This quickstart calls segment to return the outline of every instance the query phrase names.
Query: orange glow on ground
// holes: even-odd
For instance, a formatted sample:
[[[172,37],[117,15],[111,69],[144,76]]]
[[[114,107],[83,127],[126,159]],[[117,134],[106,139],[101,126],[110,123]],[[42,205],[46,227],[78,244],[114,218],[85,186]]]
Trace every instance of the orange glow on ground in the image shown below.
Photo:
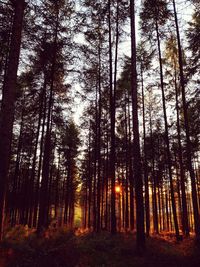
[[[121,192],[121,188],[118,184],[116,187],[115,185],[115,191],[116,193],[120,193]]]

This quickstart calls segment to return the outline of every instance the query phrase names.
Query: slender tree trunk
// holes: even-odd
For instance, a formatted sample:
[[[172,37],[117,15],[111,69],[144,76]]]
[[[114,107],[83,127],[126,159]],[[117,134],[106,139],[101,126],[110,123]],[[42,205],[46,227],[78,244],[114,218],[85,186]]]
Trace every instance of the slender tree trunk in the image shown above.
[[[166,189],[165,198],[166,206],[166,210],[167,224],[167,229],[169,232],[169,212],[168,199],[168,193]]]
[[[92,202],[91,204],[92,198],[92,177],[91,173],[92,175],[91,168],[91,123],[90,121],[89,136],[88,153],[88,182],[89,186],[88,184],[89,189],[88,204],[88,226],[89,230],[91,226],[91,206]]]
[[[165,226],[165,220],[166,220],[165,216],[165,212],[164,199],[163,185],[163,181],[162,179],[161,193],[161,198],[162,212],[162,227],[164,231],[166,227]]]
[[[26,174],[24,179],[25,186],[24,199],[23,203],[24,211],[24,220],[23,224],[25,225],[28,224],[28,219],[30,207],[30,203],[29,199],[32,191],[33,191],[33,187],[31,187],[30,170],[31,163],[31,159],[33,154],[33,146],[31,145],[29,149],[28,156],[28,163],[27,170],[26,168],[27,174]],[[32,132],[31,136],[31,140],[33,140],[34,132]]]
[[[111,139],[110,160],[110,167],[111,187],[111,233],[114,234],[116,233],[116,215],[115,204],[116,200],[115,189],[115,92],[113,92],[113,77],[112,56],[112,43],[111,14],[111,0],[108,0],[108,5],[109,13],[108,17],[109,31],[109,69],[110,75],[109,79],[110,89],[110,107],[111,127]]]
[[[162,216],[161,203],[161,198],[160,189],[160,185],[158,185],[157,189],[158,187],[158,200],[159,214],[159,227],[160,231],[164,230],[162,228],[162,219],[161,221]]]
[[[146,228],[146,234],[147,238],[149,236],[150,224],[150,219],[149,202],[149,192],[148,175],[147,165],[146,150],[146,131],[145,114],[145,110],[144,93],[143,75],[143,71],[141,66],[141,73],[142,91],[142,102],[143,120],[143,139],[144,145],[143,143],[144,159],[144,172],[145,190],[145,210]]]
[[[101,85],[101,52],[100,35],[99,37],[98,58],[98,63],[99,67],[98,72],[98,96],[99,94],[98,103],[98,123],[97,127],[98,129],[97,151],[98,173],[97,171],[97,232],[101,231],[100,230],[101,214],[100,210],[101,194],[101,122],[102,108]]]
[[[172,205],[173,218],[174,222],[175,231],[177,240],[180,240],[179,230],[177,217],[176,202],[175,204],[174,190],[172,172],[172,165],[170,151],[169,137],[168,128],[167,116],[166,109],[166,104],[164,88],[163,74],[162,61],[160,43],[160,39],[158,27],[158,23],[156,20],[156,30],[158,46],[159,59],[160,71],[160,78],[161,86],[163,110],[164,117],[165,131],[165,138],[167,154],[168,170],[170,185],[170,189]]]
[[[153,188],[152,192],[153,208],[154,225],[154,230],[157,234],[159,233],[158,220],[158,215],[157,198],[157,189],[156,184],[155,169],[154,156],[152,160],[153,161],[152,166],[152,172],[153,184],[152,188]]]
[[[109,209],[108,204],[109,200],[108,195],[109,179],[109,137],[108,130],[107,128],[106,137],[106,182],[105,186],[106,186],[105,206],[106,206],[105,209],[105,228],[107,231],[109,227],[108,220],[108,215]]]
[[[144,222],[144,218],[143,195],[143,185],[141,169],[141,164],[140,145],[139,134],[138,111],[137,88],[137,83],[136,60],[136,47],[135,24],[135,0],[130,0],[130,6],[131,28],[131,61],[132,73],[131,77],[132,95],[132,102],[133,122],[134,144],[134,150],[133,148],[134,158],[134,171],[135,183],[136,205],[136,216],[137,238],[137,249],[139,253],[142,253],[145,247],[145,241]]]
[[[152,199],[153,217],[153,222],[154,230],[157,234],[159,233],[158,222],[158,214],[157,203],[156,186],[155,168],[155,146],[153,138],[153,133],[152,116],[152,108],[150,105],[149,110],[149,118],[150,134],[151,152],[151,165],[152,190]]]
[[[184,123],[186,136],[186,140],[187,160],[187,166],[190,174],[192,193],[192,200],[194,217],[195,231],[196,236],[200,241],[200,218],[199,214],[197,196],[196,183],[196,179],[194,170],[192,162],[191,139],[190,141],[190,127],[188,117],[188,104],[186,100],[185,85],[185,81],[183,69],[183,62],[182,53],[181,42],[180,38],[178,20],[177,16],[175,0],[173,0],[173,4],[175,21],[177,37],[178,49],[179,68],[180,74],[180,80],[182,99],[183,107]]]
[[[19,176],[20,164],[21,156],[23,131],[24,123],[24,111],[25,113],[24,106],[24,102],[22,105],[21,120],[20,127],[20,131],[18,140],[17,153],[15,165],[14,177],[13,182],[13,187],[11,201],[11,206],[12,204],[11,211],[12,209],[11,216],[11,224],[13,227],[16,223],[16,215],[18,207],[19,200],[17,198],[17,187]]]
[[[176,103],[176,108],[177,126],[177,130],[178,148],[178,156],[180,171],[180,178],[182,202],[182,221],[183,233],[187,236],[189,236],[188,214],[187,208],[186,195],[185,182],[185,178],[183,164],[183,160],[181,140],[180,124],[179,113],[178,93],[177,83],[176,70],[176,65],[175,68],[175,85]]]
[[[40,187],[40,180],[42,165],[43,152],[44,144],[45,125],[46,119],[46,108],[47,104],[46,95],[46,87],[44,87],[44,100],[43,98],[44,104],[43,113],[42,130],[40,142],[40,151],[39,160],[37,176],[36,187],[35,193],[34,210],[33,222],[33,226],[36,227],[37,223],[38,215],[38,210]]]
[[[127,123],[128,125],[127,118],[127,110],[126,106],[127,100],[126,93],[125,95],[125,131],[126,149],[126,161],[125,184],[125,230],[127,231],[129,227],[129,205],[128,196],[129,198],[128,191],[128,186],[129,166],[129,147],[128,134],[128,130]],[[129,104],[129,101],[128,102]]]
[[[58,220],[58,210],[60,202],[58,201],[60,200],[59,193],[60,195],[59,186],[59,182],[61,177],[60,172],[60,166],[61,156],[60,151],[58,157],[58,162],[57,171],[55,183],[55,219]]]
[[[93,188],[93,230],[96,231],[97,229],[97,193],[97,180],[98,168],[97,164],[98,150],[97,152],[98,146],[98,110],[98,83],[96,86],[96,92],[95,109],[95,116],[96,120],[95,129],[95,135],[94,146],[95,144],[94,151],[94,171]]]
[[[37,156],[38,143],[39,139],[40,129],[42,120],[42,116],[44,97],[44,93],[46,90],[46,79],[45,79],[41,94],[40,95],[39,103],[40,101],[38,123],[37,128],[35,146],[33,156],[32,166],[31,171],[31,177],[30,186],[32,189],[30,196],[29,195],[30,210],[29,223],[28,221],[29,227],[32,227],[33,219],[34,198],[34,190],[35,172]]]
[[[135,226],[134,217],[134,184],[133,167],[133,158],[132,154],[133,146],[131,138],[132,137],[131,132],[131,121],[130,110],[129,99],[129,95],[128,98],[128,129],[129,137],[128,135],[129,142],[128,147],[129,165],[128,178],[129,176],[129,183],[130,197],[129,195],[130,203],[130,230],[133,231]]]
[[[50,89],[50,93],[48,106],[47,123],[45,140],[44,147],[44,154],[42,172],[41,188],[39,206],[39,212],[38,225],[37,230],[38,234],[41,234],[42,230],[48,226],[48,190],[49,170],[50,166],[51,144],[51,121],[53,102],[53,93],[54,85],[55,73],[55,69],[57,50],[58,27],[58,15],[59,11],[57,6],[57,15],[56,26],[54,34],[54,46],[52,62],[51,71],[51,75],[50,79],[51,79]]]

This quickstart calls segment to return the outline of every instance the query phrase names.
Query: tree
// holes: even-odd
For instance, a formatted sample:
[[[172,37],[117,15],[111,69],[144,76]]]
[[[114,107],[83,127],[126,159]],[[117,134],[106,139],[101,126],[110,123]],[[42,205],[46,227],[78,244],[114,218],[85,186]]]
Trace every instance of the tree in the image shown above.
[[[187,202],[186,197],[185,178],[184,168],[183,155],[183,151],[181,141],[181,131],[180,118],[180,114],[179,109],[180,111],[179,102],[179,93],[180,89],[179,89],[177,73],[178,69],[178,53],[176,45],[176,40],[174,36],[172,35],[170,39],[168,41],[166,47],[166,57],[170,62],[170,67],[172,68],[173,74],[173,83],[175,91],[175,96],[176,102],[175,100],[176,109],[176,113],[177,123],[176,121],[177,129],[178,153],[178,157],[180,172],[181,187],[182,197],[182,220],[183,232],[187,237],[189,234],[189,228],[188,217]]]
[[[166,1],[162,0],[153,0],[151,1],[145,1],[144,4],[143,9],[141,13],[142,23],[142,28],[145,33],[151,33],[147,31],[155,32],[156,36],[158,51],[159,62],[160,76],[160,84],[162,97],[163,113],[164,117],[165,133],[165,139],[167,152],[168,168],[171,195],[173,215],[175,229],[177,241],[180,239],[179,234],[179,228],[178,224],[176,206],[174,194],[174,189],[172,171],[172,163],[170,151],[169,133],[168,126],[168,121],[166,107],[166,99],[164,87],[163,64],[162,60],[161,47],[161,41],[159,28],[165,24],[170,15],[170,11],[168,10]],[[152,10],[152,6],[154,7]]]
[[[146,231],[146,235],[149,236],[150,226],[150,214],[149,195],[149,185],[148,172],[148,168],[146,150],[146,123],[145,104],[144,81],[144,72],[150,68],[150,66],[152,58],[152,54],[148,54],[143,42],[141,42],[138,46],[138,50],[137,48],[138,53],[137,60],[138,58],[139,71],[141,79],[142,99],[142,109],[143,129],[143,165],[144,173],[145,193],[145,213]]]
[[[131,75],[132,97],[133,126],[134,142],[134,174],[135,180],[136,202],[136,208],[137,240],[137,249],[141,254],[145,247],[145,243],[144,222],[144,218],[143,195],[143,187],[141,167],[140,143],[139,136],[138,113],[137,87],[137,83],[136,60],[136,46],[135,23],[135,1],[131,0],[130,3],[131,30],[131,63],[132,71]]]
[[[190,127],[188,117],[188,106],[186,98],[185,87],[185,81],[183,69],[183,57],[181,44],[178,21],[176,10],[175,0],[173,0],[173,4],[175,21],[177,38],[178,54],[179,70],[180,80],[181,90],[183,109],[184,119],[184,123],[186,136],[186,140],[187,158],[187,165],[190,175],[192,191],[192,195],[193,211],[194,215],[195,231],[197,238],[200,239],[200,220],[198,206],[197,198],[197,194],[195,178],[195,174],[192,161],[191,141],[190,138]]]
[[[64,198],[65,204],[64,218],[65,223],[71,227],[73,227],[74,217],[74,210],[77,196],[76,193],[78,183],[77,176],[77,168],[76,161],[78,152],[78,148],[80,145],[79,133],[77,128],[73,121],[71,121],[64,130],[61,137],[62,139],[61,151],[63,152],[64,158],[64,164],[66,168],[67,174],[65,186],[64,191],[65,189],[65,194]]]
[[[49,38],[42,43],[43,46],[41,52],[43,56],[43,74],[49,88],[49,92],[48,101],[46,103],[46,130],[44,140],[44,150],[42,168],[42,176],[40,193],[39,208],[39,213],[37,230],[40,235],[43,229],[47,227],[49,222],[48,217],[48,197],[48,187],[50,176],[50,163],[52,152],[52,144],[51,135],[53,124],[53,112],[55,107],[56,95],[56,89],[63,88],[64,73],[63,66],[63,53],[64,41],[61,33],[67,29],[68,25],[65,20],[66,16],[68,16],[70,21],[70,17],[73,11],[73,3],[70,1],[67,3],[61,0],[55,3],[49,0],[48,5],[48,13],[46,14],[43,8],[41,9],[44,21],[44,28],[45,26],[44,35]],[[49,55],[49,49],[52,52]],[[47,4],[45,2],[45,10]],[[64,20],[66,24],[64,26]]]
[[[12,29],[11,38],[7,68],[7,72],[4,81],[4,87],[2,101],[0,123],[0,180],[1,184],[0,195],[0,239],[2,239],[3,233],[4,210],[5,206],[5,199],[6,195],[8,174],[11,148],[12,136],[13,123],[14,119],[15,103],[16,86],[18,65],[20,52],[21,40],[22,27],[25,5],[25,0],[21,0],[17,1],[12,1],[13,6],[14,10],[14,16]]]

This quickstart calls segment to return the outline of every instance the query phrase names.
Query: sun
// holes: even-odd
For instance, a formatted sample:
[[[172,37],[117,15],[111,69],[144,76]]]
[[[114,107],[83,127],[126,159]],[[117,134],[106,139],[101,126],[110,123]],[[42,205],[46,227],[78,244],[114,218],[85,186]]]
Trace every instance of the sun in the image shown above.
[[[116,193],[120,193],[121,191],[121,187],[118,185],[115,186],[115,191]]]

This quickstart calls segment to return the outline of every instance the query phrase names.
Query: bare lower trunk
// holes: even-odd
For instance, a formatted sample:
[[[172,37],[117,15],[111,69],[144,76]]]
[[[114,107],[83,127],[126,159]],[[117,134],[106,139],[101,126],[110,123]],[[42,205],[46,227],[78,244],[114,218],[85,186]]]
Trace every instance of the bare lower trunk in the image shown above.
[[[177,37],[178,49],[179,68],[180,72],[180,78],[181,90],[183,107],[184,123],[186,136],[186,140],[187,160],[187,166],[190,174],[192,193],[192,200],[194,217],[195,231],[197,238],[200,239],[200,218],[199,214],[197,196],[196,183],[196,179],[194,170],[192,162],[191,139],[190,141],[190,129],[188,117],[188,105],[186,100],[185,87],[185,82],[183,70],[183,66],[182,51],[180,38],[178,20],[176,10],[175,0],[173,0],[173,4],[175,20]]]
[[[176,235],[177,240],[179,240],[180,239],[179,234],[179,230],[177,216],[177,212],[174,194],[174,189],[172,173],[172,166],[170,150],[169,137],[168,129],[168,125],[166,109],[166,104],[164,88],[163,74],[162,63],[161,50],[160,43],[160,39],[158,27],[158,23],[156,20],[156,30],[158,46],[159,58],[160,72],[161,90],[162,96],[163,112],[164,116],[165,132],[166,151],[167,155],[168,170],[170,186],[171,199],[172,203],[172,208],[174,224]]]
[[[115,204],[116,200],[115,189],[115,95],[113,91],[113,81],[112,56],[112,43],[111,24],[111,2],[110,0],[108,1],[109,11],[109,19],[108,17],[109,23],[109,61],[110,75],[109,79],[110,87],[110,107],[111,127],[111,141],[110,160],[110,167],[111,187],[111,233],[114,234],[116,233],[116,217]]]
[[[136,216],[137,238],[137,249],[139,253],[142,253],[145,247],[145,241],[144,222],[144,218],[143,195],[143,185],[141,169],[141,163],[140,146],[139,133],[138,112],[137,89],[137,83],[136,60],[136,48],[135,25],[135,1],[131,0],[130,3],[131,30],[131,59],[132,73],[131,77],[132,95],[133,128],[134,140],[134,150],[133,148],[134,156],[134,173],[135,183],[136,205],[136,212],[137,218]]]

